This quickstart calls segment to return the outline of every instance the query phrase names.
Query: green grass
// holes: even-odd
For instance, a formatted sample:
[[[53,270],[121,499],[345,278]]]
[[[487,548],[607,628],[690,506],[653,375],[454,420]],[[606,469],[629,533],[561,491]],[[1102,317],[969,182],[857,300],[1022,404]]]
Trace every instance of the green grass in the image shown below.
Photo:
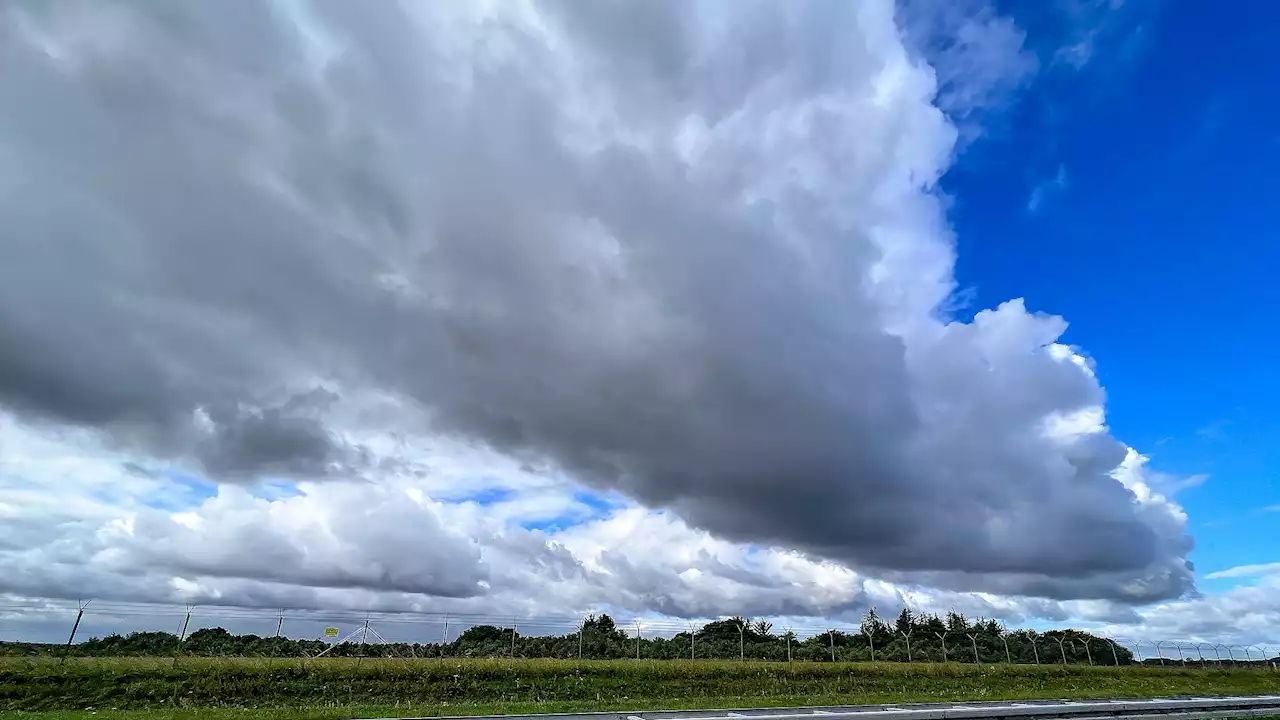
[[[188,658],[180,660],[145,658],[72,659],[63,664],[55,660],[0,660],[0,714],[30,720],[232,720],[420,716],[672,708],[747,707],[811,704],[826,705],[895,702],[1280,693],[1280,672],[1256,669],[1182,669],[1178,668],[868,663],[841,664],[708,661],[416,660],[328,659],[319,661]]]

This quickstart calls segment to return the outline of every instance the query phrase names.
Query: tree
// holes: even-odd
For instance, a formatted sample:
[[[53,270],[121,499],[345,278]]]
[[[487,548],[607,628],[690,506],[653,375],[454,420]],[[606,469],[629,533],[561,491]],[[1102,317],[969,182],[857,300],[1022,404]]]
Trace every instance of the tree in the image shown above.
[[[888,631],[888,627],[878,615],[872,606],[864,616],[860,628],[860,632],[864,635],[873,638],[885,635]]]
[[[616,623],[610,615],[602,613],[598,615],[590,615],[583,621],[583,631],[587,633],[595,633],[606,637],[610,637],[617,633]]]
[[[896,620],[894,629],[900,633],[908,634],[912,633],[918,620],[909,608],[904,607]]]
[[[866,613],[859,628],[823,632],[799,641],[791,631],[774,635],[769,620],[734,617],[713,621],[698,629],[694,643],[687,631],[668,637],[627,635],[607,613],[586,617],[580,629],[561,635],[525,636],[511,628],[483,625],[468,627],[449,644],[367,644],[362,650],[359,643],[331,644],[322,640],[233,634],[220,627],[195,629],[181,646],[183,652],[203,656],[311,657],[323,651],[338,657],[370,656],[465,657],[536,657],[577,658],[580,650],[583,658],[633,658],[668,659],[689,658],[692,650],[697,658],[749,658],[763,660],[852,661],[869,660],[873,643],[877,660],[893,660],[973,662],[976,655],[981,662],[1061,663],[1065,654],[1068,664],[1125,665],[1136,662],[1130,650],[1105,638],[1074,630],[1051,630],[1042,635],[1026,630],[1009,632],[993,619],[970,620],[952,611],[944,617],[902,609],[889,624],[874,609]],[[0,643],[0,654],[32,655],[69,653],[82,656],[172,656],[179,647],[179,636],[166,632],[143,632],[94,637],[68,648],[58,645]],[[903,634],[911,633],[910,654]]]

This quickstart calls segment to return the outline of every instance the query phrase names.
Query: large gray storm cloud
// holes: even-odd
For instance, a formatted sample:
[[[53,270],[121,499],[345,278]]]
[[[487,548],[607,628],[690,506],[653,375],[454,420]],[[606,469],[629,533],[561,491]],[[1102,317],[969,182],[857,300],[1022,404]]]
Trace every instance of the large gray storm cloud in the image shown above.
[[[691,524],[732,540],[789,547],[892,577],[922,577],[941,586],[1058,598],[1163,599],[1190,590],[1189,541],[1177,507],[1138,496],[1112,476],[1127,448],[1100,426],[1072,431],[1106,401],[1087,360],[1059,343],[1065,321],[1028,311],[1018,299],[955,322],[952,241],[936,183],[951,163],[959,134],[940,89],[956,104],[987,96],[1007,75],[963,87],[912,49],[893,3],[656,2],[652,3],[94,2],[0,3],[0,405],[27,421],[95,428],[120,447],[233,484],[258,477],[357,478],[381,458],[333,423],[363,422],[401,434],[458,438],[675,512]],[[386,401],[352,415],[352,402],[372,396]]]

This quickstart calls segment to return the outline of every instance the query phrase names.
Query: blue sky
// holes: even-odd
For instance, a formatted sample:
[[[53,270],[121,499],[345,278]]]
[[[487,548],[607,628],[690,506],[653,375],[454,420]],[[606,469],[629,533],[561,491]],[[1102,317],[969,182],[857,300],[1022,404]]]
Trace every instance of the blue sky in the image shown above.
[[[1259,1],[1233,5],[1231,13],[1214,3],[1170,2],[1115,14],[1098,35],[1087,66],[1069,72],[1046,61],[1036,82],[1019,94],[1003,123],[965,151],[944,181],[958,244],[957,281],[974,294],[969,307],[978,310],[1021,295],[1031,310],[1063,315],[1072,324],[1064,339],[1093,356],[1108,397],[1108,420],[1117,436],[1151,457],[1154,468],[1178,475],[1209,474],[1208,482],[1180,493],[1198,543],[1193,558],[1201,574],[1243,563],[1273,562],[1280,513],[1260,510],[1280,503],[1280,424],[1273,409],[1280,403],[1280,382],[1275,371],[1275,274],[1280,255],[1274,236],[1280,213],[1274,176],[1280,156],[1280,126],[1277,122],[1275,38],[1280,36],[1280,6]],[[1061,41],[1063,26],[1049,22],[1041,8],[1015,2],[1008,7],[1035,50]],[[1211,591],[1227,581],[1210,581],[1201,587]]]

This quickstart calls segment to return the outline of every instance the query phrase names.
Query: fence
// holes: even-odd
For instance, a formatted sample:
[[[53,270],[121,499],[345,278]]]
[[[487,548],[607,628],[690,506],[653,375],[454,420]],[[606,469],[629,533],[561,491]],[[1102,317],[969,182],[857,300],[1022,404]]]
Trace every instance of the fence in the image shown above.
[[[1275,670],[1280,666],[1280,644],[1104,637],[1080,630],[1008,629],[991,620],[972,620],[950,613],[943,617],[905,613],[892,623],[871,615],[858,624],[735,618],[696,621],[634,617],[620,622],[601,612],[580,616],[505,616],[476,614],[352,612],[94,602],[71,604],[40,601],[0,606],[0,655],[219,655],[265,657],[381,657],[428,658],[483,657],[594,659],[724,659],[790,662],[844,662],[861,661],[1174,666],[1206,668],[1251,667]]]

